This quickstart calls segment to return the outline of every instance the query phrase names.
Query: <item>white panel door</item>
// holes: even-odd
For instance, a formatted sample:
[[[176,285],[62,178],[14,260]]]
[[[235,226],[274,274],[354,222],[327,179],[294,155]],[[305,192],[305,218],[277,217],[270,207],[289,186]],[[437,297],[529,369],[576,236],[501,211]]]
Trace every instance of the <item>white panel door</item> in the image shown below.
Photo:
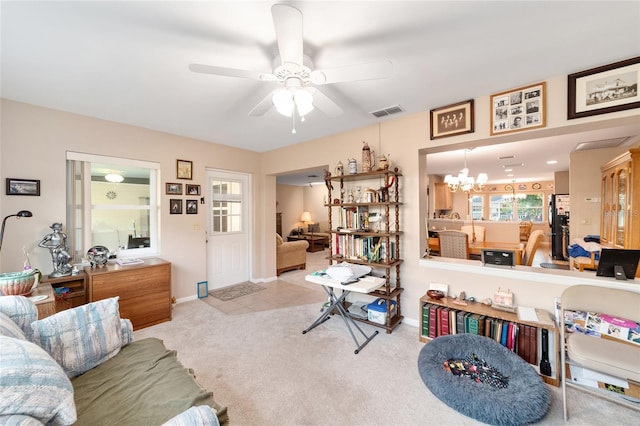
[[[250,226],[251,222],[250,213],[250,176],[246,174],[214,170],[209,170],[207,174],[209,207],[208,212],[207,277],[210,288],[215,289],[250,280]]]

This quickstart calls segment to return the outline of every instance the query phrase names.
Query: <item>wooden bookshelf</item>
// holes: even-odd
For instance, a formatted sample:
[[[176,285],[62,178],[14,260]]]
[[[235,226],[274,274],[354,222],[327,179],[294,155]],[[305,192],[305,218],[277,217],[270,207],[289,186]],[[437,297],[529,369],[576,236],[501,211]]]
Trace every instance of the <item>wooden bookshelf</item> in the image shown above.
[[[555,386],[560,386],[558,347],[559,349],[559,333],[555,322],[551,314],[547,311],[540,309],[536,309],[536,313],[538,317],[538,322],[520,320],[517,314],[496,309],[478,302],[467,302],[467,305],[461,305],[454,303],[455,299],[447,297],[439,300],[431,299],[425,294],[420,300],[420,307],[419,316],[420,320],[419,333],[419,341],[427,343],[432,339],[423,334],[423,309],[426,304],[436,305],[454,310],[472,313],[481,315],[491,318],[523,325],[531,326],[537,328],[537,361],[535,365],[531,364],[538,372],[540,372],[538,363],[541,358],[542,351],[541,338],[541,330],[546,329],[549,333],[549,358],[552,368],[552,376],[541,375],[543,381]]]

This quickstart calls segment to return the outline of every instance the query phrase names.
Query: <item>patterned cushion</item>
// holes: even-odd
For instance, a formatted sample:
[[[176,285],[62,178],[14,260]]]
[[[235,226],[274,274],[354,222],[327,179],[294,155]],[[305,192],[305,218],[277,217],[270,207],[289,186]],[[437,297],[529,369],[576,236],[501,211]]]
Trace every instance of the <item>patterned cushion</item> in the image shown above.
[[[32,332],[31,323],[37,320],[38,314],[36,305],[29,299],[23,296],[4,296],[0,298],[0,311],[13,320],[22,330],[27,338],[31,338]]]
[[[198,406],[194,406],[174,417],[161,426],[203,426],[207,425],[212,426],[220,426],[220,424],[214,409],[207,405],[202,405]]]
[[[30,342],[4,336],[0,336],[0,405],[0,415],[3,416],[2,422],[11,418],[4,416],[21,415],[30,416],[46,424],[58,424],[67,425],[76,422],[76,413],[73,390],[71,383],[60,366],[42,349]]]
[[[63,368],[69,377],[75,377],[89,370],[116,355],[120,351],[122,341],[120,320],[118,304],[118,297],[91,303],[57,313],[51,316],[33,323],[33,341],[47,351]]]
[[[132,342],[133,340],[133,327],[132,322],[128,319],[120,319],[121,331],[121,341],[122,339],[121,346],[123,347]]]
[[[25,335],[21,329],[17,326],[15,322],[11,320],[8,316],[1,312],[0,313],[0,335],[10,337],[16,338],[22,340],[27,340]]]
[[[32,417],[24,415],[0,415],[0,424],[4,426],[43,426],[41,422]]]

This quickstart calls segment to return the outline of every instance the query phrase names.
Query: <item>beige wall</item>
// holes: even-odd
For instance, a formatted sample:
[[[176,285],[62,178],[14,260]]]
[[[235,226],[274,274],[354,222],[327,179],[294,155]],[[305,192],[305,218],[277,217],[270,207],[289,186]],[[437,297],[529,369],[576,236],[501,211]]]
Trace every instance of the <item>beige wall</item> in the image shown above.
[[[303,211],[304,200],[303,197],[303,187],[291,185],[277,185],[276,191],[277,211],[282,213],[282,228],[283,236],[286,237],[292,229],[303,226],[301,221],[300,223],[300,218]]]
[[[252,152],[180,137],[150,130],[38,107],[2,99],[1,134],[0,144],[2,180],[8,177],[41,180],[41,197],[6,196],[2,190],[0,210],[3,217],[23,209],[31,210],[34,217],[17,221],[13,217],[7,227],[0,257],[2,271],[21,270],[23,263],[22,247],[29,252],[32,265],[47,274],[52,268],[48,252],[36,245],[50,231],[49,226],[54,222],[66,223],[65,151],[73,151],[151,161],[161,163],[160,182],[175,181],[177,158],[193,161],[193,183],[205,186],[205,171],[206,167],[246,172],[253,175],[254,194],[259,194],[264,184],[260,169],[260,155]],[[168,196],[161,192],[161,257],[173,263],[173,295],[178,298],[193,296],[196,291],[196,282],[206,280],[206,213],[203,208],[197,215],[168,215]],[[253,241],[254,275],[265,276],[264,250],[259,249],[264,230],[265,203],[256,198],[253,205],[255,214]],[[275,220],[271,221],[275,233]]]
[[[1,121],[0,170],[2,178],[11,177],[42,179],[42,197],[15,197],[0,196],[0,213],[4,216],[25,208],[34,212],[34,218],[10,222],[0,258],[3,272],[22,267],[22,245],[33,251],[33,265],[44,269],[49,263],[48,254],[34,246],[48,230],[52,221],[65,221],[65,151],[70,150],[153,161],[161,163],[161,182],[175,180],[175,158],[194,160],[194,184],[205,184],[205,167],[248,172],[253,176],[253,231],[252,239],[253,279],[266,280],[275,278],[275,251],[273,247],[276,205],[276,175],[292,171],[329,165],[331,170],[340,159],[344,164],[349,157],[359,158],[363,139],[378,153],[390,154],[392,167],[398,167],[403,174],[400,179],[402,210],[400,217],[403,234],[401,254],[405,261],[402,266],[402,285],[406,289],[402,297],[403,313],[408,320],[416,323],[418,314],[418,299],[425,293],[430,279],[429,272],[419,264],[425,246],[424,218],[428,214],[426,203],[427,171],[424,159],[431,147],[456,145],[457,150],[467,144],[509,142],[633,123],[640,118],[640,110],[626,111],[570,121],[566,120],[566,76],[547,79],[548,115],[546,128],[493,137],[489,136],[488,111],[489,95],[475,98],[476,133],[429,141],[429,113],[427,108],[422,112],[381,120],[379,125],[373,125],[260,154],[128,126],[3,100]],[[196,294],[196,282],[206,279],[205,237],[204,233],[206,216],[203,211],[196,216],[165,214],[169,197],[162,195],[162,257],[173,262],[173,292],[177,298],[192,297]],[[547,306],[549,297],[541,292],[532,292],[528,306]],[[460,278],[473,283],[473,275]],[[193,224],[200,224],[200,231],[193,230]],[[302,209],[307,202],[303,196]]]

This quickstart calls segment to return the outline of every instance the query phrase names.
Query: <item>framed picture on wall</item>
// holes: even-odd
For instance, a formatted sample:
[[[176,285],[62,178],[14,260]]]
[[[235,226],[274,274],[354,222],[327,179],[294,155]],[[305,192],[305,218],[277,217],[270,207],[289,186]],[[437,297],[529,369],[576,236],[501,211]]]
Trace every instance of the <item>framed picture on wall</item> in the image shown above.
[[[186,195],[201,195],[201,189],[200,185],[186,184]]]
[[[171,183],[167,182],[165,190],[167,195],[182,195],[182,187],[183,187],[182,183]]]
[[[636,108],[640,108],[640,96],[638,92],[638,83],[640,79],[640,56],[572,74],[568,75],[568,111],[567,118],[572,119],[613,112]]]
[[[6,178],[6,195],[13,195],[36,196],[40,196],[40,180]]]
[[[182,204],[183,204],[181,199],[170,199],[170,214],[182,214]]]
[[[490,134],[494,135],[514,132],[538,128],[546,126],[546,82],[543,82],[491,95],[490,122]]]
[[[177,159],[177,179],[183,179],[192,180],[192,168],[193,164],[192,161]]]
[[[198,205],[197,200],[186,200],[186,214],[197,214],[198,212]]]
[[[430,111],[430,118],[431,140],[462,134],[474,132],[474,99],[465,101],[431,110]]]

